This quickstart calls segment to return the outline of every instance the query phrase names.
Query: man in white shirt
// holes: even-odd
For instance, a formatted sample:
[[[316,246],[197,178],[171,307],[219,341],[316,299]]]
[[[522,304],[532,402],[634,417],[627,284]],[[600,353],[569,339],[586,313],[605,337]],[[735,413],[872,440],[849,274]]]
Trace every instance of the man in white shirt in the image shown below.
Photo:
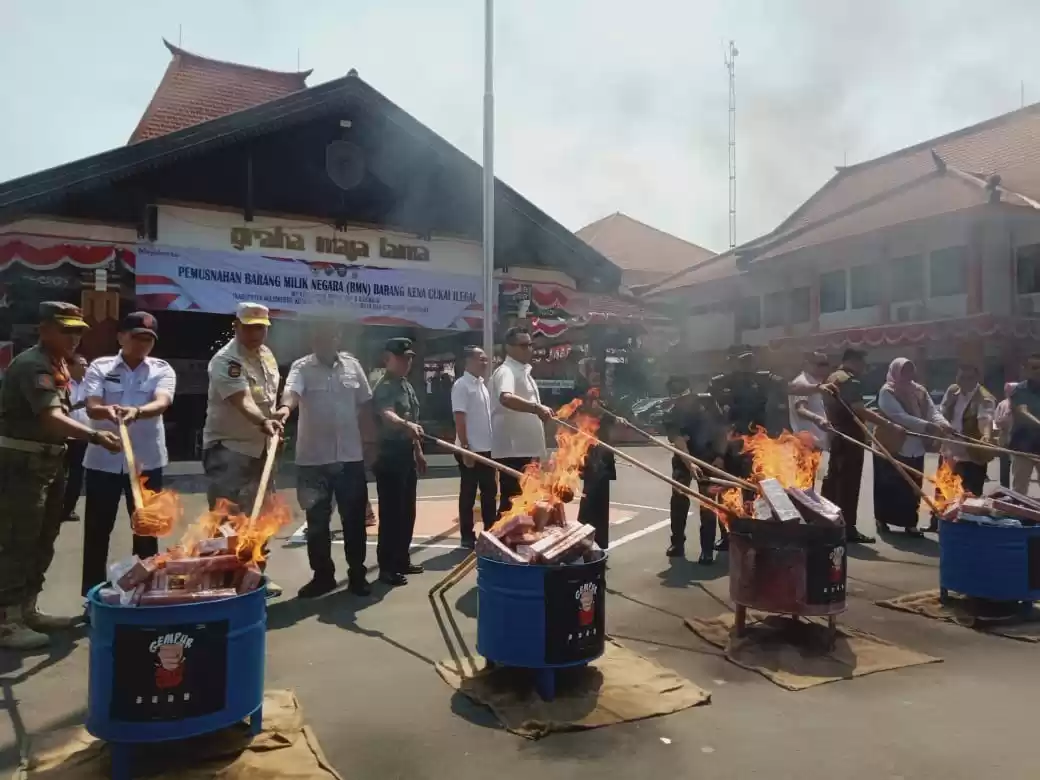
[[[122,321],[118,335],[121,351],[113,356],[98,358],[87,369],[83,385],[87,414],[97,430],[117,432],[120,419],[127,425],[138,468],[149,489],[161,490],[164,470],[168,460],[162,416],[173,400],[176,383],[175,371],[167,362],[149,356],[157,340],[157,323],[154,316],[145,312],[133,312]],[[137,476],[128,473],[124,454],[111,452],[95,444],[89,444],[84,457],[86,492],[82,580],[83,596],[96,584],[105,581],[110,538],[121,497],[125,497],[127,513],[131,517],[135,509],[130,480]],[[158,553],[158,539],[134,535],[132,552],[143,559]]]
[[[470,346],[464,349],[464,372],[455,382],[451,391],[451,400],[456,430],[456,444],[485,457],[491,458],[492,436],[490,395],[485,382],[490,359],[482,349]],[[461,480],[459,496],[459,521],[462,546],[471,549],[475,546],[473,513],[478,487],[481,499],[481,517],[484,530],[489,529],[496,519],[495,503],[497,487],[495,469],[468,457],[455,455],[460,467]]]
[[[209,482],[207,492],[210,508],[214,508],[219,499],[230,501],[244,513],[250,513],[262,474],[266,450],[273,436],[281,436],[288,410],[276,411],[280,372],[273,353],[265,344],[270,324],[268,307],[256,303],[244,302],[237,305],[234,326],[235,337],[214,354],[208,366],[209,381],[206,420],[203,432],[203,467]],[[281,594],[282,588],[269,580],[267,584],[267,595],[272,598]]]
[[[958,368],[955,383],[947,389],[940,405],[940,411],[956,432],[990,443],[994,435],[994,420],[996,409],[996,399],[980,382],[980,372],[977,366],[964,362]],[[942,446],[942,456],[952,462],[954,472],[961,477],[964,489],[976,496],[981,496],[987,479],[988,465],[993,456],[985,450],[947,443]]]
[[[533,348],[531,333],[525,328],[519,326],[508,329],[504,337],[506,358],[493,374],[491,384],[492,457],[504,465],[521,472],[532,461],[540,461],[546,455],[544,422],[554,417],[554,411],[541,403],[538,388],[530,373]],[[512,506],[512,498],[520,493],[519,481],[503,473],[500,477],[499,514],[507,511]]]
[[[790,388],[795,389],[800,386],[812,387],[818,391],[805,395],[790,394],[788,400],[791,430],[796,433],[805,432],[811,435],[815,446],[818,450],[825,451],[829,449],[830,427],[826,417],[826,410],[823,399],[818,390],[819,385],[826,382],[830,372],[829,360],[823,352],[813,352],[808,355],[804,369],[791,384]]]
[[[315,324],[312,333],[313,353],[294,362],[289,371],[279,411],[289,412],[300,407],[296,440],[297,496],[307,519],[306,534],[308,557],[314,578],[299,590],[299,598],[315,598],[336,589],[335,566],[332,558],[330,529],[333,499],[337,505],[343,529],[348,572],[348,589],[356,595],[367,596],[371,591],[366,581],[366,509],[368,498],[361,430],[364,426],[372,440],[370,403],[372,396],[364,371],[356,358],[340,349],[340,329],[335,323]]]
[[[87,441],[68,439],[66,454],[66,484],[62,512],[62,522],[78,522],[81,518],[74,512],[83,488],[83,459],[87,445]],[[76,353],[68,362],[70,377],[68,388],[71,408],[70,417],[85,426],[92,427],[86,412],[83,381],[88,365],[86,358]]]

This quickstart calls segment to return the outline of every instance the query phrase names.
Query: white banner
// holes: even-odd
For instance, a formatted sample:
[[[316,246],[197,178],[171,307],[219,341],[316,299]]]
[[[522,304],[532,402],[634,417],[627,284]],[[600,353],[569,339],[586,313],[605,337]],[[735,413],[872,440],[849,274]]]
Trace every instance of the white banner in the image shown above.
[[[247,254],[241,252],[141,245],[136,258],[137,296],[141,305],[148,310],[187,310],[231,314],[239,302],[250,301],[267,305],[276,317],[310,316],[370,324],[415,326],[433,329],[468,330],[480,327],[483,316],[481,277],[412,270],[386,269]]]

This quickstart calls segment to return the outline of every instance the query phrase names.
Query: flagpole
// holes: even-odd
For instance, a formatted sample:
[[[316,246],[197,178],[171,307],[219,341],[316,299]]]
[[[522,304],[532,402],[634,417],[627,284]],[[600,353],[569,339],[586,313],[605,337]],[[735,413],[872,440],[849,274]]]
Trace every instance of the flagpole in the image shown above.
[[[493,91],[494,23],[493,18],[494,0],[485,0],[485,50],[484,73],[483,124],[483,307],[483,348],[489,359],[493,361],[495,309],[494,290],[494,224],[495,214],[494,191],[494,96]]]

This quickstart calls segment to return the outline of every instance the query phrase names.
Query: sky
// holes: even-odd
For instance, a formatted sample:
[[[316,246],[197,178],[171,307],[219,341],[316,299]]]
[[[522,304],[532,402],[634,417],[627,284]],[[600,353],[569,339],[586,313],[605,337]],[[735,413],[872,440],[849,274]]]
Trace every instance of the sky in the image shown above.
[[[736,41],[738,241],[744,242],[772,229],[833,175],[836,166],[857,163],[1020,107],[1040,100],[1040,75],[1033,56],[1040,4],[1034,0],[743,0],[639,0],[497,0],[495,14],[496,174],[572,231],[616,210],[718,252],[728,247],[727,76],[722,57],[727,40]],[[171,58],[162,37],[204,56],[282,70],[313,69],[310,85],[334,79],[355,67],[365,81],[478,161],[482,153],[483,0],[179,0],[175,3],[114,0],[0,0],[0,106],[0,182],[126,144]]]

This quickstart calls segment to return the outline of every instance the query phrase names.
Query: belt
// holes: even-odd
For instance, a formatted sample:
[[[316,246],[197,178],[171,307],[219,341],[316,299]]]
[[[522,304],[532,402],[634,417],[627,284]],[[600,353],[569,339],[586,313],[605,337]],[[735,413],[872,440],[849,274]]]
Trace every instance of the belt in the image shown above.
[[[4,436],[0,436],[0,449],[6,449],[35,454],[60,455],[64,454],[67,445],[61,444],[56,444],[27,440],[17,439]]]

